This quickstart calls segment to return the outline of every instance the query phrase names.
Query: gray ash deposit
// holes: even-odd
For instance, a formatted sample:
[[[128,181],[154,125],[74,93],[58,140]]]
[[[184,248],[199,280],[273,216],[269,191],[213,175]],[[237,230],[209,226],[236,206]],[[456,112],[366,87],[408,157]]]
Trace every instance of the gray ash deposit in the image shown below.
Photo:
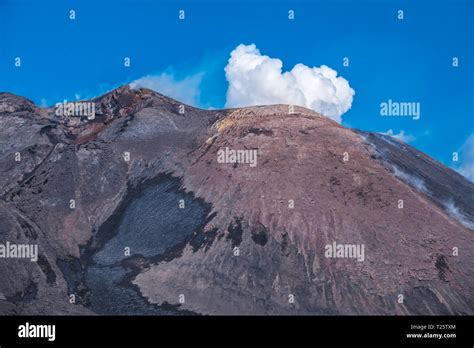
[[[131,281],[143,267],[175,257],[189,241],[199,235],[210,210],[210,205],[205,203],[180,189],[180,181],[168,175],[161,175],[156,178],[130,188],[120,206],[100,228],[91,244],[84,248],[81,259],[65,260],[60,261],[64,276],[67,281],[70,293],[79,295],[78,301],[98,314],[156,315],[190,313],[189,311],[179,311],[179,305],[173,306],[166,303],[159,305],[148,303]]]

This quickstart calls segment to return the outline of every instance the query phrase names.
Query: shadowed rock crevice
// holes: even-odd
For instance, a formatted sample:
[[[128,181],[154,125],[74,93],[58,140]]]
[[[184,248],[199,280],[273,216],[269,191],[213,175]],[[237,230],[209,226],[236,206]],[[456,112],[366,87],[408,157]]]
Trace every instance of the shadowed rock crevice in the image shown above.
[[[228,226],[227,231],[226,239],[230,241],[231,241],[232,248],[237,247],[241,244],[242,240],[243,231],[242,226],[242,220],[238,218],[235,218],[233,222]]]
[[[259,245],[263,246],[267,243],[268,239],[268,234],[267,230],[263,225],[259,224],[257,227],[252,230],[251,237],[254,242]]]

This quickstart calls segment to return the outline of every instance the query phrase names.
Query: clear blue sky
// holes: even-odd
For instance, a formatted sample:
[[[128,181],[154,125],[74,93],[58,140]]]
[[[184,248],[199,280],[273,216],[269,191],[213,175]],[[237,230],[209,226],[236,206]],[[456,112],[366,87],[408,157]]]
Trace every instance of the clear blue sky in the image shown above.
[[[328,65],[349,81],[356,93],[352,107],[343,117],[343,124],[370,131],[402,131],[415,137],[411,144],[446,164],[451,165],[451,154],[462,146],[473,132],[474,124],[474,0],[429,1],[368,1],[220,1],[82,0],[72,1],[0,0],[0,90],[25,96],[39,104],[43,101],[50,105],[64,99],[73,100],[76,93],[86,97],[95,96],[145,75],[170,71],[180,79],[198,72],[204,72],[199,103],[202,107],[224,107],[227,87],[224,71],[230,52],[239,44],[255,43],[262,53],[283,60],[285,71],[299,63],[312,66]],[[393,100],[421,102],[421,120],[415,121],[410,118],[380,117],[379,104],[389,98]],[[186,21],[178,21],[178,9],[186,10]],[[132,58],[131,68],[123,68],[123,57]],[[14,67],[14,57],[22,57],[22,68]],[[287,15],[289,9],[295,10],[295,21],[289,21]],[[404,9],[404,21],[397,20],[397,9]],[[350,57],[350,67],[342,67],[342,57]],[[452,57],[459,57],[459,68],[451,67]],[[76,10],[76,21],[69,20],[69,9]]]

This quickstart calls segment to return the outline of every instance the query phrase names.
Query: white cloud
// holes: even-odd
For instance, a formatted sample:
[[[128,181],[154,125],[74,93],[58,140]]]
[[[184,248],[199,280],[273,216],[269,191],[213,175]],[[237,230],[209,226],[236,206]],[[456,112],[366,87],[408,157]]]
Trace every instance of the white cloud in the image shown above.
[[[474,230],[474,222],[469,220],[457,207],[451,199],[446,202],[444,202],[444,205],[446,210],[448,214],[457,220],[463,225],[468,228]]]
[[[399,130],[401,131],[397,134],[394,133],[392,129],[390,129],[386,132],[381,133],[387,135],[406,143],[413,142],[415,139],[414,135],[406,134],[404,130]]]
[[[461,147],[459,151],[458,151],[461,164],[455,168],[457,171],[468,179],[474,182],[474,133],[472,133]]]
[[[398,167],[394,165],[392,167],[394,171],[394,175],[401,179],[404,182],[417,189],[417,190],[426,194],[429,194],[429,192],[425,185],[424,180],[414,175],[411,175],[405,172]]]
[[[231,56],[225,69],[226,77],[229,84],[227,94],[226,107],[238,107],[254,105],[277,104],[288,104],[304,106],[320,113],[340,123],[342,114],[350,109],[355,92],[349,85],[348,81],[342,77],[337,77],[337,72],[326,65],[311,68],[302,64],[296,64],[291,71],[282,72],[282,60],[261,54],[255,44],[247,45],[240,44],[231,52]]]
[[[151,89],[157,92],[192,106],[199,106],[200,102],[200,86],[203,77],[203,73],[199,73],[180,79],[176,79],[174,75],[170,73],[164,72],[158,75],[148,75],[141,78],[130,83],[130,87],[134,89],[143,87]]]

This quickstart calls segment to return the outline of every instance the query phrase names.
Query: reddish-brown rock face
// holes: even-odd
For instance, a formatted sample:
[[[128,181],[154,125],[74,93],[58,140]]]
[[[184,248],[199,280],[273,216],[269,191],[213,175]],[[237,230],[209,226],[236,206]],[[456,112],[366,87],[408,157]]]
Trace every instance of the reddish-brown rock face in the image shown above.
[[[5,314],[68,313],[157,314],[161,313],[246,314],[474,314],[474,185],[453,171],[412,148],[389,137],[348,129],[307,109],[296,107],[293,113],[283,105],[212,111],[194,109],[145,89],[134,91],[125,86],[95,100],[97,118],[71,123],[56,119],[53,109],[39,109],[22,98],[4,94],[0,96],[2,186],[0,243],[13,240],[39,244],[39,262],[0,258],[0,275],[9,281],[0,284],[0,311]],[[101,296],[103,288],[113,292],[113,296]],[[22,153],[22,160],[15,163],[15,152]],[[75,304],[68,303],[72,293],[78,298]]]

